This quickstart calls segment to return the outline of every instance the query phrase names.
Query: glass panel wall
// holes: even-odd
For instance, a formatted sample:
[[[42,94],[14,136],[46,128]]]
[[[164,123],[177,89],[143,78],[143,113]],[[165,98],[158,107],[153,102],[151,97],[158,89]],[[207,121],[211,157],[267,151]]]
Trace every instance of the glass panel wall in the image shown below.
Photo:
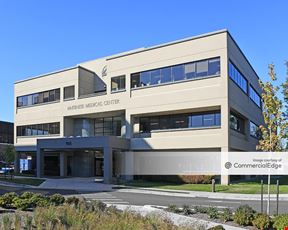
[[[172,66],[142,72],[138,73],[131,74],[131,88],[146,87],[144,86],[157,85],[171,82],[176,82],[184,80],[194,79],[198,79],[212,77],[220,75],[220,59],[219,57],[213,58],[205,60],[197,61],[189,63]]]
[[[94,130],[95,136],[121,136],[121,130],[122,126],[121,117],[106,117],[104,118],[98,118],[94,119]]]
[[[17,126],[17,136],[32,136],[49,135],[60,134],[60,122],[54,122],[54,123],[36,124],[31,125]]]
[[[154,130],[161,130],[178,129],[206,127],[220,126],[221,124],[220,118],[221,116],[220,111],[214,111],[210,112],[196,113],[188,114],[166,115],[159,116],[143,117],[140,118],[140,133],[149,133]]]
[[[18,109],[20,107],[30,106],[38,104],[46,103],[50,102],[59,101],[60,99],[60,88],[56,89],[55,89],[43,92],[17,97],[17,105]]]

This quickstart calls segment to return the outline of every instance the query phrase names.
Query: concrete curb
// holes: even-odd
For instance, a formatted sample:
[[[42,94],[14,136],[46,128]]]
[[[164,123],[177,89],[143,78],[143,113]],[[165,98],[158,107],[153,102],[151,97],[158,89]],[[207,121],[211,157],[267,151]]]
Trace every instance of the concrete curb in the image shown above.
[[[261,200],[260,194],[243,194],[223,193],[201,192],[195,191],[173,190],[160,189],[148,188],[125,187],[124,187],[120,189],[117,191],[122,192],[126,192],[148,194],[177,197],[185,197],[198,198],[196,197],[203,198],[214,199],[235,200]],[[279,196],[279,200],[282,201],[288,201],[288,194],[280,194]],[[272,201],[277,199],[276,198],[276,194],[271,194],[270,198]],[[267,200],[267,194],[266,194],[262,197]]]
[[[183,225],[187,225],[187,224],[192,226],[197,225],[201,225],[205,226],[205,230],[206,229],[219,225],[221,225],[227,230],[239,230],[243,229],[243,228],[231,226],[230,225],[222,224],[210,221],[194,218],[196,217],[190,217],[168,212],[161,209],[156,208],[149,205],[142,206],[130,205],[114,205],[117,209],[122,210],[130,210],[130,211],[138,213],[143,216],[152,215],[150,214],[158,215],[163,218],[170,219],[173,223],[174,224],[178,226]]]

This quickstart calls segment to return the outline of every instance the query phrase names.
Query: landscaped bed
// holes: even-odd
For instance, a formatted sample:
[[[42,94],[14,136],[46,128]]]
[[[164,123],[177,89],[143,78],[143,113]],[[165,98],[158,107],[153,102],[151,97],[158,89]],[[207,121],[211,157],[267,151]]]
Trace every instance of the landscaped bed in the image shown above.
[[[12,183],[27,185],[38,186],[44,182],[45,181],[44,179],[32,178],[28,178],[12,177],[12,178],[7,176],[6,178],[4,177],[0,177],[0,181],[2,181]]]
[[[273,229],[282,230],[288,226],[288,214],[284,214],[277,216],[269,216],[265,214],[258,213],[249,206],[247,205],[243,205],[237,208],[235,212],[227,208],[225,209],[219,209],[215,207],[192,206],[184,205],[181,209],[174,205],[171,205],[165,208],[166,211],[192,217],[209,221],[209,220],[220,224],[216,229],[222,229],[221,224],[231,225],[237,227],[244,227],[248,229]]]
[[[89,202],[73,197],[65,198],[59,194],[55,194],[51,196],[45,196],[29,192],[25,192],[24,194],[18,195],[14,193],[7,193],[0,197],[0,206],[4,209],[0,212],[5,213],[0,215],[0,229],[7,230],[13,229],[18,230],[23,229],[32,230],[36,229],[57,230],[63,229],[84,230],[104,230],[115,229],[148,230],[153,229],[158,230],[166,230],[164,229],[174,230],[203,229],[203,226],[196,225],[182,226],[181,227],[173,225],[171,221],[160,217],[152,215],[144,217],[131,211],[121,211],[112,206],[108,207],[103,203],[95,201]]]

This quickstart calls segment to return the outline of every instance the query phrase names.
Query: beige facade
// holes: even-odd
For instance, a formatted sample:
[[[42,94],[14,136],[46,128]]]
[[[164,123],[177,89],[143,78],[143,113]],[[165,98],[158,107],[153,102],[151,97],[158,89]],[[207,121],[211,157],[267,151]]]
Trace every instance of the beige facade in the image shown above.
[[[94,123],[96,118],[119,117],[121,121],[117,126],[121,123],[119,138],[129,140],[128,149],[120,149],[124,152],[130,152],[157,150],[169,150],[180,151],[184,150],[251,151],[255,150],[258,139],[250,135],[250,120],[257,125],[262,124],[261,109],[250,99],[249,90],[250,83],[257,93],[261,93],[257,75],[227,30],[224,30],[161,45],[129,52],[82,63],[75,67],[21,81],[15,83],[15,137],[15,145],[19,153],[30,152],[35,152],[39,155],[41,150],[37,149],[37,140],[56,138],[64,139],[83,136],[87,137],[95,136],[97,129]],[[162,83],[161,79],[153,85],[147,82],[141,87],[135,87],[131,83],[132,74],[153,70],[166,67],[175,66],[175,75],[172,68],[172,78],[178,76],[176,70],[177,65],[185,63],[191,63],[218,58],[220,62],[220,73],[209,75],[209,71],[203,76],[189,78]],[[221,113],[221,125],[202,125],[166,128],[152,129],[153,123],[153,118],[162,119],[172,116],[169,121],[174,119],[173,115],[186,114],[195,114],[195,123],[197,114],[208,114],[212,111],[217,111]],[[60,99],[44,103],[24,104],[27,102],[18,101],[18,97],[60,88]],[[247,80],[247,94],[236,84],[229,75],[229,60]],[[32,125],[39,124],[55,123],[60,122],[59,133],[49,134],[41,131],[41,135],[35,134]],[[125,89],[111,91],[111,78],[125,75]],[[231,112],[241,118],[238,125],[243,125],[240,130],[231,129]],[[64,87],[74,86],[75,92],[73,98],[64,99]],[[141,123],[141,119],[151,117],[148,125],[151,130],[147,133],[143,133],[147,123]],[[60,176],[66,176],[66,166],[60,166]],[[54,150],[59,153],[71,148],[71,146],[62,147]],[[195,63],[198,72],[203,67]],[[184,65],[184,75],[189,66]],[[149,71],[151,83],[153,73]],[[92,171],[97,163],[93,162]],[[112,176],[111,170],[107,178]],[[42,150],[50,148],[44,146]],[[237,125],[234,120],[234,125],[237,129]],[[34,96],[27,98],[33,100]],[[37,164],[42,163],[38,159]],[[20,107],[17,103],[22,103]]]

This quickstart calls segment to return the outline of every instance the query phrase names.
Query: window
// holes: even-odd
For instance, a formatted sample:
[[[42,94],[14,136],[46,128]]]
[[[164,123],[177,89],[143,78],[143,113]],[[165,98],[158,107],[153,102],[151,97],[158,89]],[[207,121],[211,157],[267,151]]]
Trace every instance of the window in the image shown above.
[[[69,99],[74,99],[75,95],[75,86],[66,86],[68,87],[64,87],[64,100]]]
[[[248,88],[247,90],[247,88],[248,84],[246,79],[238,70],[230,61],[229,63],[229,76],[240,88],[246,95],[247,93]]]
[[[251,100],[260,108],[261,108],[261,97],[259,95],[251,85],[250,84],[249,91],[250,95],[249,95]]]
[[[125,90],[125,75],[121,76],[111,78],[111,91],[113,92],[123,90]]]
[[[54,89],[48,91],[36,93],[28,95],[17,97],[17,108],[22,107],[35,105],[49,102],[58,101],[60,100],[60,89]]]
[[[245,133],[245,123],[244,119],[237,115],[233,113],[231,113],[230,116],[230,128],[236,131],[243,133]]]
[[[161,69],[161,83],[171,82],[172,81],[171,68],[172,67],[169,67]]]
[[[145,86],[162,84],[171,82],[175,82],[182,81],[188,79],[198,79],[216,76],[216,75],[220,75],[220,59],[219,57],[213,58],[205,60],[197,61],[189,63],[172,66],[157,69],[149,71],[142,72],[136,73],[131,74],[131,88],[145,87]]]
[[[151,71],[151,85],[160,84],[161,82],[161,80],[160,69],[156,70]]]
[[[256,138],[260,139],[261,135],[261,131],[257,125],[251,121],[250,122],[250,135]]]
[[[208,61],[206,60],[202,61],[200,61],[196,63],[196,67],[197,73],[196,71],[196,76],[199,77],[207,76],[208,74]]]
[[[184,67],[183,65],[179,65],[177,66],[173,66],[172,69],[172,77],[174,81],[177,81],[185,79],[184,76]]]
[[[170,115],[156,116],[146,117],[142,117],[139,119],[140,125],[140,133],[149,133],[154,130],[182,129],[189,128],[207,127],[220,126],[221,124],[221,117],[220,112],[216,111],[217,112],[209,112],[193,114],[184,114]]]
[[[32,136],[47,135],[60,134],[60,122],[56,122],[54,123],[36,124],[31,125],[17,126],[17,136]]]
[[[94,121],[94,130],[95,136],[121,136],[121,134],[122,122],[121,117],[106,117],[104,118],[96,118]]]

